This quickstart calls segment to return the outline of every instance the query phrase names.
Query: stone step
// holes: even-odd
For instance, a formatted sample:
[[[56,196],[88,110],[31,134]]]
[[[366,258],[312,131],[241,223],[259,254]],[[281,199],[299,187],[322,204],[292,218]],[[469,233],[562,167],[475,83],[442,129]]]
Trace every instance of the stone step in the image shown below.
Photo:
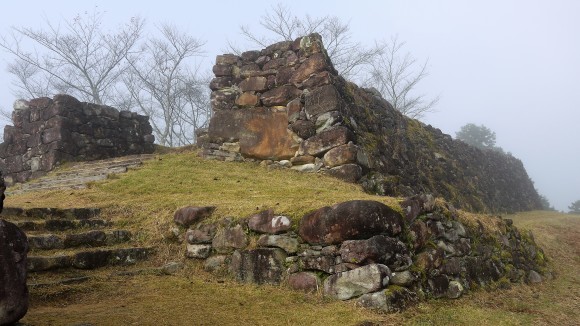
[[[32,272],[45,271],[66,268],[73,268],[87,270],[95,269],[106,266],[121,265],[130,265],[142,260],[146,260],[153,251],[152,247],[134,247],[132,248],[118,248],[108,249],[88,250],[78,251],[73,253],[48,256],[29,256],[27,263],[27,271]]]
[[[89,207],[87,208],[67,208],[63,209],[59,208],[47,208],[43,207],[39,208],[26,208],[26,209],[14,207],[4,207],[2,213],[3,217],[8,220],[20,220],[23,218],[46,219],[82,220],[95,218],[99,216],[101,211],[100,208]]]
[[[53,219],[49,219],[47,220],[40,220],[32,221],[28,220],[16,221],[11,221],[21,229],[27,233],[27,235],[31,233],[31,231],[44,231],[55,232],[88,228],[105,228],[111,226],[111,222],[101,219],[83,219],[79,220]]]
[[[85,282],[91,279],[90,278],[89,276],[77,276],[79,277],[74,277],[61,279],[42,282],[32,282],[28,279],[27,286],[32,289],[36,288],[49,287],[50,287],[62,285],[66,285],[77,284]]]
[[[100,247],[113,245],[129,241],[132,238],[130,232],[126,230],[111,230],[107,231],[97,230],[91,230],[91,231],[80,233],[74,233],[62,235],[51,234],[33,235],[28,235],[28,242],[31,249],[44,250],[62,249],[82,247]]]
[[[105,180],[109,175],[123,173],[127,172],[129,168],[135,168],[143,164],[144,161],[154,158],[155,154],[143,154],[141,155],[134,155],[87,162],[79,162],[61,169],[57,169],[38,179],[22,184],[18,184],[8,188],[6,194],[18,194],[30,191],[70,189],[79,189],[86,188],[87,183],[96,181]]]

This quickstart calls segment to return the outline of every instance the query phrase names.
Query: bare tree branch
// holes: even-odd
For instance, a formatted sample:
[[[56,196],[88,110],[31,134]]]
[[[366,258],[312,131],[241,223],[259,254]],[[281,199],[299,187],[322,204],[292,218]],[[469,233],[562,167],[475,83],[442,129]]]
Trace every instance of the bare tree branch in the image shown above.
[[[402,53],[402,49],[405,43],[399,41],[397,37],[393,37],[389,42],[385,42],[381,47],[383,52],[374,57],[365,85],[369,87],[374,87],[388,100],[395,109],[412,118],[421,118],[425,113],[433,111],[434,106],[439,102],[439,96],[429,100],[425,95],[417,95],[413,94],[417,84],[427,76],[427,61],[417,69],[417,61],[408,53]]]
[[[28,95],[32,97],[45,96],[50,93],[65,92],[82,100],[102,104],[110,99],[112,87],[127,68],[123,59],[133,51],[140,37],[144,23],[142,19],[134,17],[125,25],[111,33],[102,33],[101,26],[104,13],[94,12],[79,16],[61,26],[45,21],[46,27],[39,30],[25,27],[13,27],[9,38],[3,36],[0,40],[0,46],[16,57],[16,62],[9,67],[9,72],[16,77],[17,93]],[[31,43],[34,49],[30,51],[24,47],[26,43]]]

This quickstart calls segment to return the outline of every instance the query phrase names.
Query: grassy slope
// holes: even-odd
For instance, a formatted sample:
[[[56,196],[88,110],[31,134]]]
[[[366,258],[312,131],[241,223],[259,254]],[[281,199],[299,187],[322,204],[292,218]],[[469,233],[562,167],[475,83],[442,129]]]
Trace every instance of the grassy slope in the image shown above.
[[[105,269],[98,272],[95,279],[81,286],[71,287],[64,286],[50,291],[32,290],[32,307],[23,322],[34,325],[66,325],[82,323],[106,324],[173,325],[191,324],[198,325],[263,325],[267,324],[308,325],[353,325],[366,320],[391,324],[447,325],[452,324],[486,325],[495,324],[571,324],[580,319],[578,308],[580,304],[580,279],[577,272],[580,268],[580,217],[544,212],[533,212],[513,216],[516,225],[533,230],[537,241],[551,258],[559,277],[554,280],[537,286],[518,285],[506,290],[472,293],[458,300],[445,300],[426,302],[401,314],[383,315],[355,307],[352,303],[334,302],[317,295],[306,295],[286,290],[282,287],[242,285],[220,277],[203,272],[196,262],[183,260],[188,267],[175,276],[142,275],[130,277],[110,276],[112,270]],[[184,205],[217,205],[216,217],[245,217],[260,209],[272,207],[277,213],[290,215],[296,222],[307,211],[349,199],[372,199],[395,205],[397,199],[367,195],[361,192],[359,187],[322,176],[275,170],[270,171],[252,164],[201,161],[194,153],[163,155],[143,168],[80,191],[60,191],[7,197],[6,206],[46,206],[61,207],[100,206],[111,219],[117,219],[138,234],[141,242],[159,246],[159,254],[153,264],[182,259],[182,246],[162,239],[171,225],[172,211]]]

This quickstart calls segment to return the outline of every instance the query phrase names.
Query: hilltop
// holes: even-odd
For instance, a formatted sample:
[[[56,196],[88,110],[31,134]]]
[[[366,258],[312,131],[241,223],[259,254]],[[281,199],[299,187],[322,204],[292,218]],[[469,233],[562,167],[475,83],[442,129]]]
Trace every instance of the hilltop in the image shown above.
[[[365,321],[416,324],[420,323],[509,324],[547,323],[570,324],[579,317],[574,308],[578,303],[578,294],[573,291],[579,281],[574,272],[579,267],[577,238],[580,231],[580,220],[573,216],[544,212],[533,212],[510,216],[518,226],[534,231],[537,243],[543,247],[557,275],[555,280],[532,286],[520,284],[490,292],[475,290],[457,301],[441,300],[421,303],[401,314],[384,315],[357,308],[354,304],[329,300],[317,294],[306,295],[277,286],[261,286],[238,284],[227,277],[205,273],[199,263],[184,258],[183,248],[172,235],[172,215],[177,208],[187,205],[213,205],[218,207],[212,219],[228,217],[242,219],[260,210],[273,207],[278,213],[288,215],[294,223],[306,213],[323,206],[353,199],[373,199],[396,208],[401,198],[368,195],[357,185],[346,183],[328,176],[300,173],[285,169],[269,169],[250,162],[238,163],[201,160],[195,150],[158,155],[140,168],[104,181],[91,183],[87,189],[60,191],[32,192],[8,196],[5,206],[36,207],[99,207],[107,219],[120,222],[133,233],[138,244],[157,246],[156,254],[150,261],[138,264],[133,268],[142,269],[159,266],[171,261],[183,262],[185,268],[173,275],[162,276],[154,273],[118,274],[118,269],[106,268],[95,273],[95,277],[84,284],[32,289],[32,306],[23,322],[33,324],[43,323],[64,324],[79,323],[114,324],[119,320],[133,321],[143,324],[181,324],[195,320],[202,324],[261,324],[286,322],[290,324],[356,324]]]

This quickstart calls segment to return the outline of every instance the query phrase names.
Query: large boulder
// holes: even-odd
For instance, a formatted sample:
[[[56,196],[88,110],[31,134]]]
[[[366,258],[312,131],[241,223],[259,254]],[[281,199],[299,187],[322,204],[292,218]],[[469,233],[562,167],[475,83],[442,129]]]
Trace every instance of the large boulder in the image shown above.
[[[12,324],[17,322],[27,313],[29,296],[26,283],[27,273],[27,264],[28,242],[25,234],[17,227],[13,224],[4,220],[0,219],[0,325]],[[0,212],[2,211],[3,205],[5,185],[2,177],[0,173]]]
[[[28,290],[26,285],[27,271],[27,263],[28,243],[25,234],[17,227],[11,223],[0,219],[0,325],[15,323],[19,320],[26,314],[28,307]]]
[[[352,240],[367,239],[375,235],[381,234],[390,236],[394,236],[398,234],[402,231],[403,223],[403,219],[400,213],[380,202],[364,200],[354,200],[337,204],[331,207],[323,207],[304,216],[300,222],[299,233],[303,240],[312,244],[321,244],[325,245],[338,244],[346,240]]]

